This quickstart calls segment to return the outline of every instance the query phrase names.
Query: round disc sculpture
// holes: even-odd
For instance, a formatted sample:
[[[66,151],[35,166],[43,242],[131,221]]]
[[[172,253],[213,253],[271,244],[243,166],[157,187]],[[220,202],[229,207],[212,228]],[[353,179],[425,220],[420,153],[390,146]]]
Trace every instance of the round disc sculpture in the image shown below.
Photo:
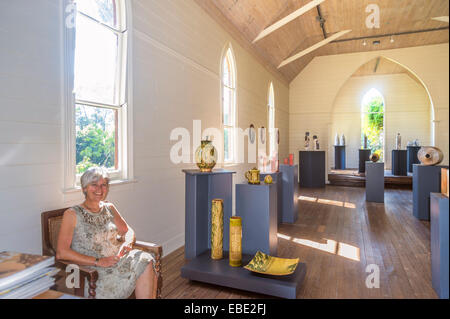
[[[374,153],[372,154],[371,155],[369,159],[373,162],[375,163],[379,161],[380,160],[380,156],[378,154]]]
[[[224,218],[223,211],[223,199],[212,199],[211,216],[211,258],[214,260],[218,260],[223,258],[223,216]]]
[[[443,157],[443,152],[439,149],[440,148],[427,146],[428,147],[423,147],[419,150],[418,154],[418,158],[422,165],[428,166],[432,166],[440,164],[443,160],[444,156]]]

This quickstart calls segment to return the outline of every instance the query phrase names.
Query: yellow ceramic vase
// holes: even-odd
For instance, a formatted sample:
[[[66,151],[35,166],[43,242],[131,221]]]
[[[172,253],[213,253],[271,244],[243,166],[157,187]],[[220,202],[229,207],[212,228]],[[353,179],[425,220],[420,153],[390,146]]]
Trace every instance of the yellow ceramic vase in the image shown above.
[[[215,260],[222,259],[223,257],[223,199],[212,199],[211,218],[211,258]]]
[[[242,221],[241,217],[230,217],[230,233],[229,262],[230,266],[235,267],[240,267],[242,264]]]

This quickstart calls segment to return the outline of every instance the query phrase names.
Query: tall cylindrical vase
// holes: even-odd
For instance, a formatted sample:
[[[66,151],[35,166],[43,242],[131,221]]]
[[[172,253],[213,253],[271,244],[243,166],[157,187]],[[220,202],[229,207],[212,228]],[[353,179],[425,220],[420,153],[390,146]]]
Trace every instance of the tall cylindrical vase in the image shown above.
[[[242,264],[242,221],[241,217],[234,216],[230,218],[230,233],[229,262],[230,266],[235,267],[240,267]]]
[[[223,257],[223,215],[224,217],[223,210],[223,199],[212,199],[211,214],[211,258],[215,260],[222,259]]]

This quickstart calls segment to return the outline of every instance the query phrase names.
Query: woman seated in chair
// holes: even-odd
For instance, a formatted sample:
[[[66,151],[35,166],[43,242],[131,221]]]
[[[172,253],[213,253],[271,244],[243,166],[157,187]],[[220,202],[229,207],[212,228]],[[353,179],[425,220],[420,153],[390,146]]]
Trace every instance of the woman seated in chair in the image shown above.
[[[56,258],[83,266],[92,266],[98,273],[96,293],[96,298],[109,299],[121,299],[128,298],[135,291],[136,298],[141,299],[151,298],[153,289],[154,267],[154,255],[140,250],[132,249],[135,239],[134,232],[122,217],[113,204],[105,201],[109,188],[109,178],[105,168],[90,168],[81,176],[81,185],[85,198],[84,202],[67,210],[64,214],[59,234]],[[87,284],[84,289],[87,291]]]

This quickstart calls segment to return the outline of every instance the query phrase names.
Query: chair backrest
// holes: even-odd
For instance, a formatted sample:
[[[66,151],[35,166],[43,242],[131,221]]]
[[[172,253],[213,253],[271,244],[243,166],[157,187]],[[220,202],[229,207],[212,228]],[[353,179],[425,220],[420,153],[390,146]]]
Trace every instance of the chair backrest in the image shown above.
[[[48,256],[55,256],[56,254],[57,242],[60,228],[64,212],[68,209],[66,208],[52,211],[44,212],[41,215],[42,242],[42,247],[43,255]]]

